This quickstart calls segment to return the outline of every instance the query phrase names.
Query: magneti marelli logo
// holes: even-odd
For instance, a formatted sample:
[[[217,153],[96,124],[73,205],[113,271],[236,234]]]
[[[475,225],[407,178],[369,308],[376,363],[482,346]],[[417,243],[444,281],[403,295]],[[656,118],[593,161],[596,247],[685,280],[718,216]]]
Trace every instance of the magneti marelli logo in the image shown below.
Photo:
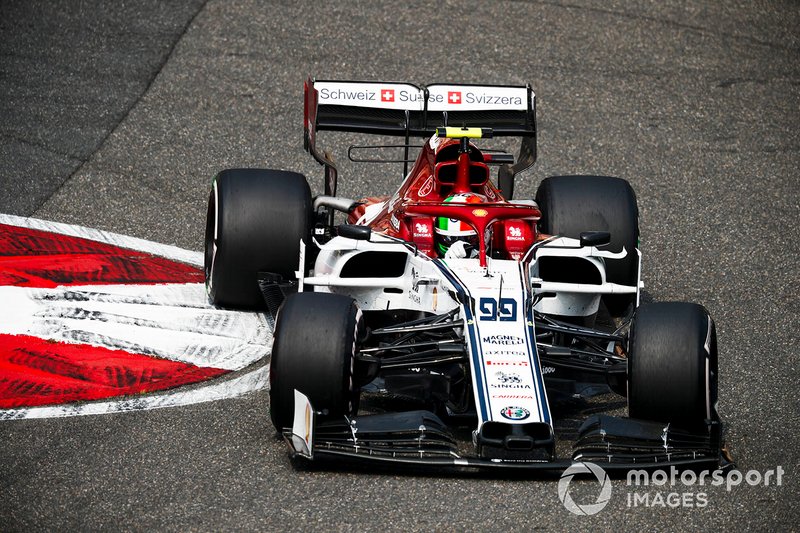
[[[612,485],[610,479],[604,470],[598,464],[578,462],[573,464],[565,470],[560,479],[558,485],[558,492],[559,498],[565,508],[574,514],[582,516],[589,516],[594,515],[603,510],[610,500],[612,489]],[[600,491],[594,503],[588,504],[577,504],[570,494],[570,485],[575,475],[592,473],[601,486]]]

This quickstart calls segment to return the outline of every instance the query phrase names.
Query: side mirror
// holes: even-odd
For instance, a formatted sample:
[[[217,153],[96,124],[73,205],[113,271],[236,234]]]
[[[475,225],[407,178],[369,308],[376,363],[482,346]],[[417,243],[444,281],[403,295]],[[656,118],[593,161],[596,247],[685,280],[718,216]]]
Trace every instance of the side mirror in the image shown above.
[[[337,232],[339,236],[356,240],[369,240],[371,236],[371,229],[369,226],[346,224],[342,224],[337,227]]]
[[[610,233],[606,231],[589,231],[580,233],[580,246],[583,247],[591,246],[595,247],[605,245],[610,243]]]

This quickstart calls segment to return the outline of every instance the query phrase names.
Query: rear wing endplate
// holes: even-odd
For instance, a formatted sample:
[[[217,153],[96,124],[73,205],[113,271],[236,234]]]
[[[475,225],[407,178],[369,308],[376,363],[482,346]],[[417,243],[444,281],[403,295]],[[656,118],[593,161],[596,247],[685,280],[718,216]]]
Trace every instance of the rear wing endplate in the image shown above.
[[[432,136],[437,128],[449,126],[491,128],[494,136],[522,136],[520,151],[515,164],[501,166],[499,174],[499,186],[508,200],[512,196],[514,175],[532,166],[536,158],[535,94],[529,85],[515,86],[453,84],[436,84],[421,86],[408,83],[337,81],[315,80],[309,77],[305,84],[304,129],[304,147],[315,159],[326,167],[326,194],[335,195],[336,169],[329,154],[319,152],[316,146],[316,132],[325,130],[374,134],[406,137],[406,145],[410,136]]]

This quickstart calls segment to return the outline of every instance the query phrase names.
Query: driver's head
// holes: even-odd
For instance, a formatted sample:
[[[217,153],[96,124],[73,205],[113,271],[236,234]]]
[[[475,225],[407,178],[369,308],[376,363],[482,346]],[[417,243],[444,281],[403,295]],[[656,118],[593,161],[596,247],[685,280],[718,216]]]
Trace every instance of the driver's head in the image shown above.
[[[459,241],[464,242],[469,250],[477,250],[479,244],[478,239],[478,235],[470,225],[457,219],[442,217],[437,217],[434,230],[435,234],[436,248],[441,257],[443,258],[452,245]],[[460,193],[449,196],[445,199],[445,203],[455,202],[456,203],[481,203],[486,201],[481,195],[473,193]]]

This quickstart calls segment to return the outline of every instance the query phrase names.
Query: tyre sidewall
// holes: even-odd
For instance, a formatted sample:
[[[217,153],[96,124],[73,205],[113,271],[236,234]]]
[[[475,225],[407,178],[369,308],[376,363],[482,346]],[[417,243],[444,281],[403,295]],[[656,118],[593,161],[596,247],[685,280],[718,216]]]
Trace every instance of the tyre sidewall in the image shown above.
[[[664,302],[643,306],[638,309],[632,325],[628,361],[628,391],[629,417],[671,423],[681,426],[690,427],[702,425],[705,420],[714,416],[713,409],[716,402],[716,373],[717,363],[715,327],[706,310],[700,305],[681,302]]]
[[[273,423],[278,430],[291,425],[294,411],[294,389],[306,395],[321,419],[330,419],[353,415],[357,408],[358,393],[354,377],[355,354],[363,325],[361,313],[353,300],[349,297],[324,293],[301,293],[289,296],[278,314],[273,345],[270,376],[270,410]]]

